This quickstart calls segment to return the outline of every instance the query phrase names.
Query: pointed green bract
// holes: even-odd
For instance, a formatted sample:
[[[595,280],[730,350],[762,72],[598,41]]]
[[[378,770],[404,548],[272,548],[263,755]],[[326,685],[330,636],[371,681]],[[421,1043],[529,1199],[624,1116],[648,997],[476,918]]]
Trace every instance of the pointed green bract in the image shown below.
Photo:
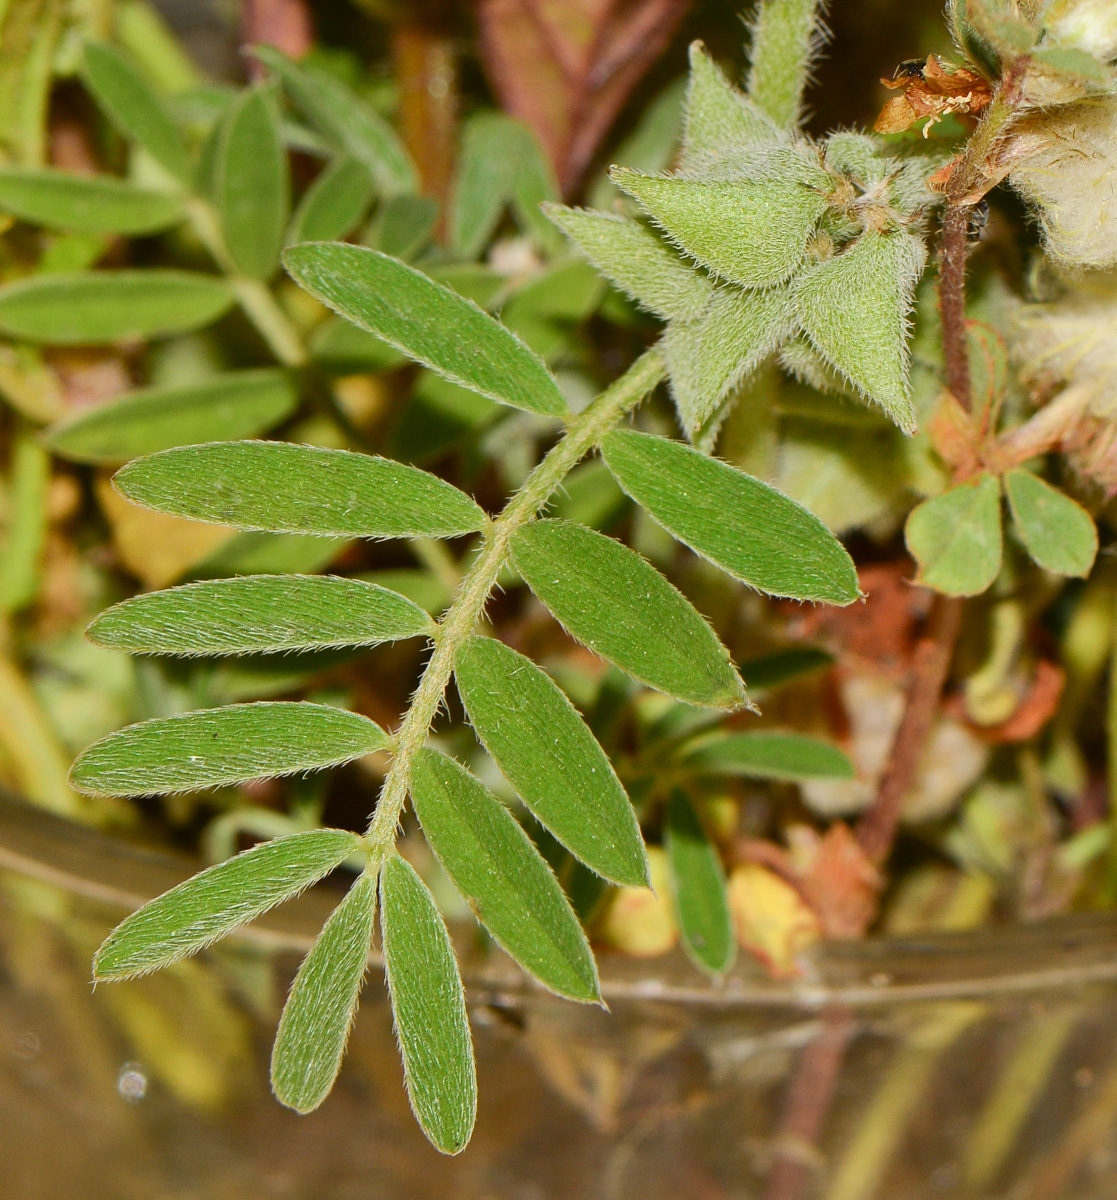
[[[374,193],[372,177],[366,165],[355,158],[343,156],[331,162],[316,178],[302,197],[288,237],[288,243],[339,240],[349,234],[367,212]]]
[[[557,417],[568,408],[555,380],[541,360],[510,331],[471,302],[396,259],[367,248],[337,243],[308,243],[289,249],[284,256],[286,267],[299,284],[328,307],[456,383],[514,407]]]
[[[87,271],[40,275],[0,286],[0,332],[44,344],[97,344],[185,332],[207,325],[223,314],[233,303],[233,294],[227,282],[215,276],[179,270],[153,268],[140,270]]]
[[[95,980],[119,980],[149,973],[196,952],[308,888],[362,848],[361,839],[348,830],[322,829],[297,833],[260,844],[198,874],[144,905],[116,927],[98,950],[93,963]]]
[[[122,136],[138,143],[175,177],[184,181],[190,178],[191,164],[185,140],[162,99],[152,88],[133,61],[117,49],[104,43],[88,41],[82,48],[82,71],[86,83],[99,105]]]
[[[1017,530],[1031,557],[1043,568],[1065,575],[1083,577],[1089,574],[1097,553],[1098,537],[1094,521],[1084,509],[1069,497],[1028,471],[1014,468],[1004,475],[1005,491]]]
[[[426,613],[404,597],[385,588],[359,580],[327,576],[263,575],[192,583],[168,590],[142,594],[106,609],[89,627],[88,636],[98,644],[137,653],[188,655],[234,654],[323,649],[332,647],[368,645],[431,633],[433,625]]]
[[[469,1143],[476,1115],[476,1078],[472,1042],[465,1009],[464,993],[454,953],[443,921],[426,886],[408,862],[393,853],[382,866],[380,896],[384,964],[409,1098],[415,1115],[427,1138],[443,1153],[458,1154]]]
[[[427,841],[454,884],[496,941],[527,971],[554,992],[574,1000],[593,1003],[601,998],[593,955],[577,917],[550,868],[515,818],[481,783],[451,759],[433,750],[422,750],[412,766],[412,802]]]
[[[919,566],[918,583],[949,595],[973,595],[983,592],[994,582],[1000,569],[1002,556],[1002,534],[998,479],[987,473],[921,503],[909,515],[905,529],[906,543]]]
[[[387,747],[389,739],[377,725],[361,715],[330,706],[301,702],[268,702],[232,706],[143,721],[109,735],[82,751],[71,768],[70,780],[78,790],[103,795],[131,796],[168,794],[227,785],[336,766]]]
[[[816,517],[778,491],[732,467],[677,442],[637,432],[617,430],[607,434],[601,445],[602,456],[624,490],[677,538],[742,581],[772,595],[847,605],[859,596],[857,575],[852,561],[842,545]]]
[[[559,520],[538,520],[519,529],[512,539],[513,564],[532,590],[574,637],[633,677],[675,698],[703,706],[732,709],[746,703],[744,688],[722,644],[695,608],[640,555],[614,540],[582,526]]]
[[[398,135],[376,111],[341,81],[316,68],[296,63],[278,50],[269,46],[255,46],[252,54],[280,78],[286,91],[307,120],[331,145],[364,163],[370,169],[380,192],[387,196],[417,191],[418,186],[417,172]]]
[[[743,156],[758,155],[780,143],[780,131],[773,121],[729,83],[719,68],[710,58],[701,41],[694,41],[689,48],[690,72],[687,94],[683,143],[682,168],[688,172],[723,163],[728,157],[739,161]]]
[[[544,207],[548,217],[567,234],[596,268],[636,302],[662,318],[689,321],[697,319],[708,305],[713,289],[707,277],[682,260],[663,240],[642,224],[631,219],[592,211],[551,204]]]
[[[647,883],[647,859],[637,820],[628,799],[606,755],[565,694],[532,660],[491,638],[472,637],[458,651],[455,668],[458,689],[469,719],[491,756],[527,806],[560,842],[594,871],[618,883],[639,886]]]
[[[793,308],[786,287],[745,291],[731,286],[719,287],[701,318],[689,323],[673,321],[664,333],[663,346],[679,421],[687,436],[694,439],[717,411],[723,400],[794,328]]]
[[[745,287],[767,287],[786,281],[803,260],[809,237],[827,206],[828,176],[791,150],[773,155],[760,179],[728,182],[642,175],[630,170],[615,170],[612,176],[618,186],[637,199],[674,244],[717,275]]]
[[[137,186],[110,176],[82,176],[58,169],[0,166],[0,211],[48,228],[96,234],[142,235],[160,230],[183,219],[182,205],[177,197]]]
[[[924,242],[915,234],[899,231],[886,234],[867,232],[843,252],[804,269],[793,286],[799,322],[823,357],[870,399],[876,402],[905,433],[914,432],[916,419],[908,382],[908,325],[914,293],[925,262]]]
[[[218,374],[198,383],[174,387],[152,387],[128,393],[116,401],[87,409],[49,428],[45,437],[54,452],[75,461],[102,464],[119,464],[139,456],[215,438],[237,439],[255,436],[276,425],[293,412],[299,399],[293,379],[283,371],[267,368]]]
[[[780,732],[753,731],[738,733],[719,734],[684,751],[681,760],[687,769],[697,773],[767,779],[795,782],[813,779],[853,779],[854,770],[849,758],[836,747],[826,742],[804,735]]]
[[[684,946],[688,954],[700,969],[715,975],[722,975],[732,964],[736,948],[733,924],[728,902],[725,874],[715,847],[711,844],[689,799],[680,789],[672,791],[667,807],[666,848],[671,874],[673,898]]]
[[[359,995],[367,966],[377,901],[377,879],[366,872],[360,876],[327,921],[293,981],[276,1034],[271,1063],[271,1083],[277,1099],[299,1113],[309,1113],[318,1107],[329,1093],[338,1074],[357,1009]]]
[[[113,482],[121,494],[139,504],[174,515],[250,530],[364,537],[452,536],[476,531],[485,525],[485,514],[468,496],[431,474],[391,460],[357,453],[277,442],[242,441],[176,448],[134,461],[117,473]]]
[[[802,108],[802,94],[808,79],[815,49],[819,42],[819,0],[762,0],[752,23],[751,61],[747,89],[750,97],[780,128],[793,129],[798,125]]]
[[[214,174],[213,191],[228,253],[241,273],[253,279],[268,279],[277,268],[289,213],[290,187],[287,152],[283,144],[272,99],[262,85],[245,90],[229,107],[222,124]]]

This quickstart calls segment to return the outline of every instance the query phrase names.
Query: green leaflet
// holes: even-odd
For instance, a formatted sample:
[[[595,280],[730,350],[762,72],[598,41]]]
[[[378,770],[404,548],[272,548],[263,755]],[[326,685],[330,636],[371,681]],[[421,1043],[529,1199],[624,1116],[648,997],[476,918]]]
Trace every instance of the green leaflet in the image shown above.
[[[793,646],[776,651],[740,662],[740,672],[752,692],[773,690],[802,675],[833,666],[835,661],[833,656],[820,648],[809,646]]]
[[[106,609],[90,626],[86,635],[97,644],[138,653],[186,655],[242,654],[368,645],[432,633],[433,625],[426,613],[404,597],[374,584],[340,577],[270,574],[187,584],[177,588],[138,595]]]
[[[1016,528],[1031,557],[1043,568],[1065,575],[1085,577],[1090,571],[1097,553],[1098,537],[1094,521],[1082,507],[1063,493],[1028,471],[1014,468],[1004,475],[1005,491]]]
[[[950,595],[976,595],[992,585],[1000,569],[1002,556],[1002,536],[998,479],[986,473],[919,504],[909,515],[905,529],[906,543],[919,566],[918,583]]]
[[[49,526],[48,504],[51,475],[50,455],[28,427],[15,433],[10,446],[5,501],[6,512],[5,535],[0,547],[0,615],[12,614],[32,604],[38,596],[42,582],[41,561]]]
[[[662,318],[689,321],[697,319],[708,305],[712,291],[710,281],[680,258],[664,241],[641,223],[628,218],[549,203],[543,208],[547,215],[578,247],[595,267],[635,301]]]
[[[663,346],[674,400],[682,428],[689,438],[696,439],[728,394],[790,333],[795,323],[789,295],[785,287],[744,291],[730,285],[717,289],[706,311],[698,320],[688,323],[673,321],[664,333]]]
[[[689,172],[722,164],[727,160],[756,155],[779,144],[781,131],[766,115],[729,83],[719,68],[708,55],[702,42],[694,41],[689,48],[690,73],[688,84],[683,142],[682,169]]]
[[[314,297],[357,325],[383,339],[450,380],[511,406],[558,417],[567,411],[566,401],[546,366],[513,333],[469,301],[403,263],[374,250],[336,243],[309,243],[289,249],[283,258],[291,275]]]
[[[95,980],[119,980],[141,975],[168,965],[194,953],[306,889],[363,847],[360,837],[350,832],[333,828],[301,832],[264,842],[196,875],[144,905],[115,928],[96,953],[93,965]]]
[[[746,703],[745,692],[726,651],[710,627],[686,599],[637,553],[606,536],[576,524],[554,520],[539,520],[520,528],[512,538],[512,561],[527,584],[574,637],[636,679],[678,699],[707,707],[734,708]]]
[[[314,361],[330,371],[339,374],[376,373],[394,369],[408,362],[407,357],[393,346],[340,317],[331,317],[314,328],[309,339],[309,350]]]
[[[616,184],[637,200],[677,246],[713,272],[746,288],[767,287],[787,281],[802,261],[810,235],[827,207],[828,175],[792,150],[773,153],[762,176],[755,179],[729,182],[643,175],[619,168],[611,174]]]
[[[198,383],[175,387],[155,387],[134,391],[115,401],[87,409],[49,428],[45,439],[55,452],[74,461],[117,465],[139,456],[215,438],[238,439],[261,434],[292,414],[299,398],[292,378],[283,371],[268,368],[222,373]]]
[[[233,302],[233,294],[227,282],[215,276],[178,270],[153,268],[140,270],[86,271],[35,276],[0,286],[0,331],[12,336],[46,344],[101,344],[127,339],[186,332],[207,325],[223,314]]]
[[[271,1059],[271,1080],[274,1093],[282,1103],[302,1114],[315,1110],[329,1094],[339,1070],[357,1008],[359,993],[366,973],[377,900],[377,878],[366,872],[358,878],[326,923],[295,977],[280,1019]]]
[[[122,52],[107,44],[89,41],[82,47],[82,70],[85,82],[99,105],[122,136],[137,142],[179,181],[187,181],[191,175],[190,157],[183,136],[162,99],[152,88],[133,62]]]
[[[482,784],[451,759],[433,750],[422,750],[412,767],[412,802],[427,841],[454,884],[496,941],[527,971],[553,991],[568,998],[590,1003],[601,1000],[596,965],[583,929],[550,868],[516,819]]]
[[[378,209],[375,220],[365,234],[363,240],[370,247],[394,258],[409,261],[428,247],[438,222],[439,208],[438,202],[429,197],[401,195],[385,200]]]
[[[310,124],[333,146],[365,164],[371,172],[379,191],[386,196],[414,192],[418,189],[418,177],[414,166],[397,134],[382,117],[353,91],[337,79],[313,67],[298,64],[271,46],[255,46],[252,53],[281,79],[285,90]]]
[[[197,579],[254,574],[308,574],[321,571],[339,556],[347,541],[342,538],[289,533],[241,532],[221,543],[214,552],[192,568],[191,573]]]
[[[576,710],[556,684],[529,659],[492,638],[472,637],[458,651],[455,667],[458,690],[470,721],[491,756],[533,814],[563,844],[594,871],[618,883],[639,886],[647,884],[647,859],[636,816],[609,760]]]
[[[752,24],[752,41],[748,87],[749,97],[781,128],[792,129],[799,124],[804,88],[808,79],[817,38],[819,0],[761,0]]]
[[[900,231],[886,234],[866,232],[845,251],[804,269],[793,284],[798,320],[821,355],[869,398],[877,403],[904,432],[914,432],[916,419],[909,388],[908,321],[915,289],[927,257],[921,237]]]
[[[687,769],[700,774],[726,775],[796,782],[813,779],[852,779],[855,771],[847,756],[831,744],[805,735],[778,732],[752,731],[740,733],[719,734],[685,750],[681,760]]]
[[[229,106],[221,126],[214,171],[213,193],[228,252],[239,272],[253,279],[268,279],[277,269],[289,213],[290,187],[287,151],[283,144],[272,99],[262,84],[243,91]]]
[[[380,457],[280,442],[245,442],[209,443],[167,450],[130,463],[114,476],[114,485],[126,498],[157,511],[242,529],[362,537],[454,536],[479,530],[487,521],[480,507],[451,485],[424,471]]]
[[[109,735],[82,751],[71,768],[70,780],[78,790],[103,795],[133,796],[171,794],[332,767],[387,747],[389,739],[377,725],[361,715],[330,706],[301,702],[269,702],[232,706],[143,721]]]
[[[0,211],[48,228],[95,234],[141,235],[163,229],[183,219],[182,205],[177,197],[137,186],[111,176],[80,176],[67,171],[48,168],[27,168],[0,166]]]
[[[601,454],[624,490],[678,539],[737,578],[768,594],[838,604],[849,604],[860,595],[854,565],[845,549],[817,518],[786,496],[735,468],[676,442],[638,432],[615,430],[601,442]]]
[[[384,964],[409,1098],[418,1123],[432,1144],[443,1153],[458,1154],[469,1143],[476,1115],[476,1078],[472,1042],[466,1015],[462,983],[446,927],[426,886],[408,862],[393,853],[382,866],[380,893]]]
[[[684,792],[676,788],[668,801],[666,827],[666,848],[671,875],[673,898],[685,950],[699,968],[714,975],[721,975],[731,966],[736,948],[733,923],[728,903],[725,874],[716,849],[710,842],[690,801]]]
[[[373,181],[367,166],[357,159],[343,156],[335,159],[318,175],[305,192],[293,219],[287,238],[288,244],[310,241],[329,241],[342,239],[355,228],[367,211],[374,195]]]

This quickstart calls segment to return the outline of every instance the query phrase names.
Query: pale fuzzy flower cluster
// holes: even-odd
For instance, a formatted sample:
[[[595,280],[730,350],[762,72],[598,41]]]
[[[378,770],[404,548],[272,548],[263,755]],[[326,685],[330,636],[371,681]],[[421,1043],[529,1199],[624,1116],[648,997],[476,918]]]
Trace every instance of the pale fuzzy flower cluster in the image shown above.
[[[1051,0],[1043,12],[1043,24],[1057,45],[1084,51],[1103,61],[1117,57],[1117,2],[1113,0]]]
[[[1069,265],[1099,267],[1117,266],[1117,96],[1105,96],[1084,101],[1032,117],[1021,124],[1006,154],[1011,166],[1010,180],[1017,189],[1038,207],[1048,249],[1053,258]],[[1117,12],[1117,0],[1109,1]]]

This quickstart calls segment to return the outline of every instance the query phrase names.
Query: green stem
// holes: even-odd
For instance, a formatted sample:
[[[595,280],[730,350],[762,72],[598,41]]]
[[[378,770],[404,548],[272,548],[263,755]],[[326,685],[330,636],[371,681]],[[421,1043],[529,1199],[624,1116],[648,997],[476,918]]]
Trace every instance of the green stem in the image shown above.
[[[399,819],[408,796],[412,761],[423,745],[451,677],[458,649],[475,629],[506,560],[513,534],[536,516],[569,472],[629,410],[641,401],[663,378],[665,369],[661,352],[654,347],[635,362],[628,371],[581,413],[569,421],[566,435],[537,467],[484,534],[479,550],[438,629],[435,646],[396,738],[394,759],[366,836],[374,848],[386,849],[394,843]]]

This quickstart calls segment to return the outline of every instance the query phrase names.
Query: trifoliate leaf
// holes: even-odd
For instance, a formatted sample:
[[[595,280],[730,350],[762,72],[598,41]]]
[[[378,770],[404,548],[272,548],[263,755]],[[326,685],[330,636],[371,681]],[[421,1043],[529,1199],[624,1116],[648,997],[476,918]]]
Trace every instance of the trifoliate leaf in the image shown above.
[[[918,582],[949,595],[974,595],[985,591],[996,578],[1001,566],[1002,536],[998,479],[987,473],[921,503],[909,515],[905,529],[906,544],[919,565]]]

